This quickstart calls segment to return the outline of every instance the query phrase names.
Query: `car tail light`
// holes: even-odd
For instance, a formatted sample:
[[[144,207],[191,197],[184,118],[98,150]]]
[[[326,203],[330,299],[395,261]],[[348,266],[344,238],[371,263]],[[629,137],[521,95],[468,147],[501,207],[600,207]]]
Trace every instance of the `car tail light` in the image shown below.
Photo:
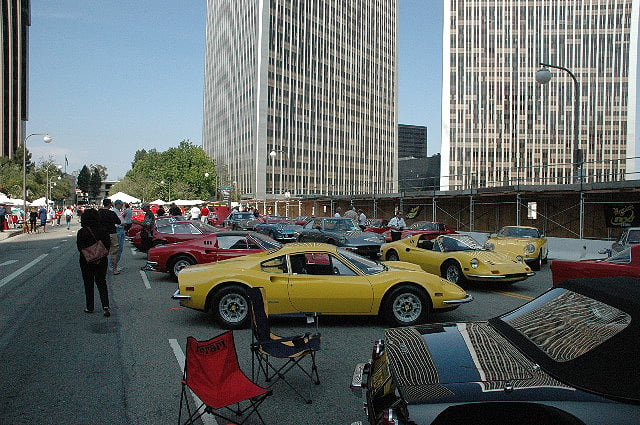
[[[384,341],[382,340],[376,340],[374,344],[372,355],[372,362],[373,362],[380,358],[382,354],[384,351]]]
[[[380,423],[382,425],[398,425],[398,419],[396,414],[394,410],[390,408],[383,413]]]

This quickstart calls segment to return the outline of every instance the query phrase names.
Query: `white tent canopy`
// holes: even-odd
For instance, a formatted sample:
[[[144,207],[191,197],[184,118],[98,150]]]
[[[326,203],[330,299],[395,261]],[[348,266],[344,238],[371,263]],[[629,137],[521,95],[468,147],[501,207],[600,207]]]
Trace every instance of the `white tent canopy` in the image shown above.
[[[149,202],[149,204],[164,205],[166,204],[166,202],[160,199],[157,199],[157,200]]]
[[[174,203],[179,206],[191,206],[195,205],[204,204],[205,202],[206,201],[198,200],[187,200],[177,199],[172,201],[172,203]]]
[[[110,196],[107,198],[113,201],[120,200],[126,203],[139,203],[142,201],[139,199],[134,197],[123,192],[119,192]]]
[[[46,202],[45,197],[42,197],[35,200],[30,203],[31,206],[45,206],[46,204]],[[52,200],[48,200],[49,205],[50,204],[54,204]]]

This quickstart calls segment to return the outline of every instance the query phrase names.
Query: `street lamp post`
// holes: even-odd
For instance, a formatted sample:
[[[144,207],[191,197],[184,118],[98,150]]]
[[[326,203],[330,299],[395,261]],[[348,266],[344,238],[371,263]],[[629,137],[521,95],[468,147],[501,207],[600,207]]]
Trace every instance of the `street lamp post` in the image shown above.
[[[275,213],[277,216],[277,204],[275,190],[275,158],[278,153],[280,153],[280,184],[279,182],[280,187],[279,191],[281,195],[283,191],[283,155],[287,155],[283,150],[279,149],[273,149],[269,154],[273,161],[272,172],[272,192],[274,199],[275,209],[276,209]]]
[[[167,179],[168,191],[168,203],[172,202],[171,201],[171,187],[170,189],[171,180],[169,179]],[[163,180],[162,179],[160,183],[163,185],[165,184],[165,181]]]
[[[52,201],[52,187],[57,185],[56,184],[55,180],[61,180],[61,176],[56,176],[58,177],[53,176],[55,177],[48,178],[47,190],[45,192],[45,202],[48,210],[48,200],[51,199]],[[47,175],[48,173],[48,168],[47,170]]]
[[[23,141],[23,200],[23,209],[24,215],[23,220],[27,220],[26,201],[27,190],[26,187],[26,144],[29,138],[33,136],[39,135],[43,136],[43,141],[46,143],[50,143],[52,140],[51,136],[47,133],[30,133]]]
[[[577,173],[579,181],[582,182],[583,175],[583,153],[580,147],[579,128],[580,93],[579,84],[574,74],[568,69],[564,67],[540,62],[542,68],[537,71],[535,75],[536,81],[540,84],[546,84],[551,80],[552,75],[548,68],[552,68],[559,69],[568,73],[572,79],[574,83],[574,139],[573,154],[574,172]]]
[[[572,160],[574,169],[574,174],[577,174],[578,181],[580,182],[580,222],[579,237],[583,240],[584,218],[583,170],[583,152],[580,146],[579,129],[580,91],[579,84],[574,74],[568,69],[564,67],[540,62],[541,69],[536,72],[535,79],[540,84],[547,84],[551,79],[552,75],[548,68],[554,68],[564,71],[570,75],[574,83],[574,135],[573,158]]]

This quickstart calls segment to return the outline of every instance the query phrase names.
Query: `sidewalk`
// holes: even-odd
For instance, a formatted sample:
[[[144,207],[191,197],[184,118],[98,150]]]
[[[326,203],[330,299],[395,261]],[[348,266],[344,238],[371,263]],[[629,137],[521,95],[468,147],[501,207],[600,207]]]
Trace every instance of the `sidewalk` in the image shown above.
[[[12,229],[5,230],[2,232],[0,232],[0,241],[6,240],[8,238],[18,235],[22,233],[22,231],[20,228],[16,229]]]

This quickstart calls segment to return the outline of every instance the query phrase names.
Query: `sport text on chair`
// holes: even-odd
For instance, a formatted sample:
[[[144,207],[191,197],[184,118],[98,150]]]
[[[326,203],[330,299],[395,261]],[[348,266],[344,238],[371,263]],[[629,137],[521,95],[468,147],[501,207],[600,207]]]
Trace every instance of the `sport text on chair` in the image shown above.
[[[320,348],[320,333],[307,334],[290,337],[282,337],[271,332],[267,309],[265,303],[264,288],[249,288],[248,293],[252,308],[252,327],[253,341],[251,347],[254,357],[258,364],[258,375],[262,372],[267,383],[273,381],[270,386],[277,381],[281,380],[297,393],[307,404],[312,403],[311,396],[311,382],[317,386],[320,382],[316,362],[316,353]],[[310,379],[309,392],[309,398],[304,397],[297,387],[287,380],[287,373],[295,368],[301,370]],[[311,361],[310,370],[304,368],[303,361],[306,357]],[[252,376],[254,376],[254,366],[255,361],[252,361]],[[273,363],[274,359],[280,359],[279,365]]]
[[[260,405],[272,392],[253,383],[240,369],[235,348],[233,332],[228,331],[207,341],[199,341],[192,337],[188,337],[184,372],[182,382],[182,388],[178,423],[182,424],[183,399],[189,416],[183,424],[192,424],[206,412],[236,424],[243,424],[254,412],[259,417],[261,422],[266,424],[257,409]],[[189,387],[202,402],[200,406],[192,412],[187,391]],[[238,416],[248,413],[239,423],[220,413],[223,408]],[[247,404],[241,408],[240,403],[246,400]]]

